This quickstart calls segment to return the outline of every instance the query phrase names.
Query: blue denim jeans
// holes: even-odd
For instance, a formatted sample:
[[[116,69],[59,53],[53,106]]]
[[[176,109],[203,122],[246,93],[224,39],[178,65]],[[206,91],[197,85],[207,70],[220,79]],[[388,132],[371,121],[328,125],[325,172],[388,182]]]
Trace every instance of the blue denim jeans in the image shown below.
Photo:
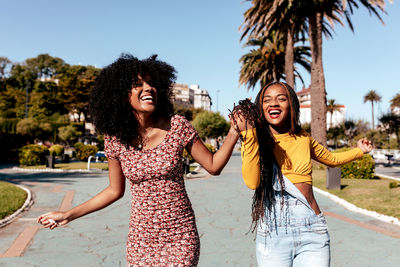
[[[266,211],[264,220],[258,226],[256,240],[256,250],[258,266],[280,266],[278,267],[293,266],[298,267],[302,266],[325,267],[330,265],[330,239],[325,218],[322,213],[316,215],[301,192],[284,176],[285,186],[285,190],[283,196],[280,190],[279,182],[274,184],[276,202],[273,206],[271,211]],[[280,205],[283,197],[284,205]]]

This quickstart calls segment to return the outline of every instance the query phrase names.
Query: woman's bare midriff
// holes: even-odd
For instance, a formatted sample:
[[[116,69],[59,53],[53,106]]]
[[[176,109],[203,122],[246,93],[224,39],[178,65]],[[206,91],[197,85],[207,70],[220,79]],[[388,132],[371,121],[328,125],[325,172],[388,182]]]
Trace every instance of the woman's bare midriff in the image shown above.
[[[298,183],[294,184],[305,197],[311,207],[317,215],[321,213],[321,212],[317,203],[315,199],[313,194],[312,185],[305,183]]]

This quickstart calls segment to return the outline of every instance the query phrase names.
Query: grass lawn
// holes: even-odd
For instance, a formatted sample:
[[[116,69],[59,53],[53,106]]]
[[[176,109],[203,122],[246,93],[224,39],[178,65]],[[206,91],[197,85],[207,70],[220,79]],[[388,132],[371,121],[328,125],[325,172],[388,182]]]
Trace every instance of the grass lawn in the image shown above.
[[[366,179],[341,179],[342,190],[330,190],[326,189],[326,170],[324,170],[313,168],[313,185],[318,188],[333,194],[361,208],[378,212],[379,213],[395,217],[400,219],[400,187],[390,189],[388,184],[394,180],[380,178],[368,180]]]
[[[87,169],[87,162],[73,162],[69,163],[55,163],[54,165],[55,169],[73,170],[76,169]],[[90,164],[90,169],[95,169],[108,170],[108,164],[103,162],[94,163],[94,162]],[[44,165],[39,165],[37,166],[20,166],[21,168],[30,169],[44,169],[47,167]]]
[[[24,203],[26,199],[27,195],[27,193],[22,189],[12,184],[5,182],[0,181],[0,219],[2,219],[10,215],[15,211],[19,209]]]

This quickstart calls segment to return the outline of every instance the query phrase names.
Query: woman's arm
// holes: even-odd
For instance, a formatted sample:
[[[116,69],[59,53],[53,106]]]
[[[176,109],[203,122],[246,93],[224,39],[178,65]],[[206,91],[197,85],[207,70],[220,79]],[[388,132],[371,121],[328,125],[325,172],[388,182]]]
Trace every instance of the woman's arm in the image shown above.
[[[364,153],[368,153],[372,151],[372,143],[365,138],[361,139],[357,142],[357,148],[352,149],[348,151],[343,152],[333,153],[321,145],[311,137],[311,147],[312,145],[311,153],[311,158],[330,167],[334,167],[342,165],[362,157]]]
[[[259,149],[259,145],[255,128],[242,132],[242,136],[246,137],[241,146],[242,169],[242,173],[243,179],[247,187],[254,190],[259,186],[260,180],[260,162]]]
[[[125,180],[119,160],[114,160],[108,159],[109,175],[109,185],[105,189],[89,200],[75,207],[68,211],[64,212],[50,212],[42,215],[38,217],[37,222],[43,224],[45,228],[49,228],[52,229],[60,225],[64,225],[75,219],[93,212],[104,208],[119,199],[124,195],[125,189]]]
[[[222,170],[230,158],[235,145],[239,137],[239,136],[232,126],[231,127],[227,135],[223,144],[217,152],[213,154],[206,147],[199,138],[192,146],[186,148],[194,159],[197,162],[212,175],[219,175]]]

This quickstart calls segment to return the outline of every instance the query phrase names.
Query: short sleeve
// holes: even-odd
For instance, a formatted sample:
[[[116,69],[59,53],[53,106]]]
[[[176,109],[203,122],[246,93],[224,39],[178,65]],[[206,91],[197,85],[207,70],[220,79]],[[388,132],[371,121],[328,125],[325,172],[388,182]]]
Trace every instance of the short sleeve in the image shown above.
[[[183,146],[186,147],[193,145],[199,138],[199,136],[197,132],[190,122],[185,118],[181,116],[178,116],[179,121],[180,123],[180,127],[179,127],[182,133]]]
[[[119,148],[118,143],[116,139],[116,137],[113,137],[106,134],[105,136],[104,134],[104,151],[108,159],[113,160],[118,160],[119,158]]]

